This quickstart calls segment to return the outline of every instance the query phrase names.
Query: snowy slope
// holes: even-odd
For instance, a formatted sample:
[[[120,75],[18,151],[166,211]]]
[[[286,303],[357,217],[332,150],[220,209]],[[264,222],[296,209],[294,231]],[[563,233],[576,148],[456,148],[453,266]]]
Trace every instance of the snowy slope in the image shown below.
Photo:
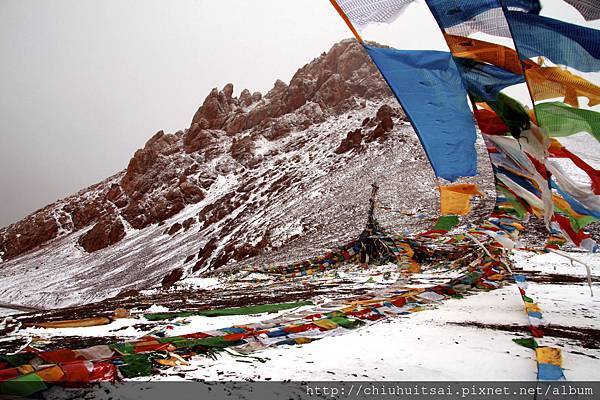
[[[463,299],[448,299],[424,311],[390,318],[340,335],[327,337],[304,345],[270,347],[241,358],[224,351],[214,360],[201,356],[193,357],[189,366],[172,367],[151,378],[138,378],[139,381],[156,380],[182,380],[203,379],[208,381],[255,380],[331,381],[428,380],[470,381],[474,380],[501,381],[505,380],[532,381],[536,379],[537,367],[534,352],[514,343],[512,339],[528,336],[527,329],[528,321],[518,289],[513,283],[502,288],[469,296]],[[549,326],[541,343],[562,348],[565,375],[569,381],[598,380],[597,369],[600,346],[596,321],[600,317],[599,284],[594,282],[595,297],[591,297],[586,284],[563,281],[548,284],[531,278],[528,290],[542,309]],[[61,329],[27,328],[19,330],[18,335],[58,339],[62,336],[113,336],[120,339],[139,337],[144,334],[143,319],[119,319],[109,325],[97,327]],[[177,335],[263,321],[275,318],[274,313],[242,316],[210,317],[193,316],[173,321],[168,335]],[[566,259],[552,254],[537,255],[519,250],[514,256],[516,267],[531,275],[565,274],[576,278],[585,276],[583,269],[573,268]],[[596,279],[600,276],[600,256],[573,254],[578,258],[589,264]],[[586,329],[596,331],[595,336],[577,336],[578,331]],[[552,330],[563,329],[569,335],[555,336]],[[361,271],[366,275],[377,275],[377,268]],[[299,310],[279,312],[278,316]],[[166,311],[155,306],[152,311]]]
[[[335,150],[348,131],[356,129],[365,118],[374,116],[384,102],[366,102],[365,107],[332,117],[305,130],[294,132],[278,141],[266,142],[257,151],[264,153],[265,161],[258,168],[251,170],[240,168],[227,173],[218,172],[225,165],[234,163],[228,153],[214,160],[206,167],[217,176],[202,201],[186,207],[176,215],[160,224],[153,224],[143,229],[127,229],[125,238],[116,244],[89,254],[76,244],[81,232],[68,234],[41,248],[0,264],[0,301],[46,307],[86,303],[115,295],[124,289],[149,287],[158,283],[172,268],[183,267],[189,275],[207,242],[216,237],[222,239],[213,254],[217,255],[230,242],[256,244],[267,235],[272,247],[254,263],[300,259],[307,256],[313,256],[355,238],[364,227],[371,183],[376,182],[380,185],[380,201],[397,211],[381,213],[379,217],[384,227],[397,232],[406,229],[424,228],[431,225],[438,208],[433,173],[424,162],[425,156],[409,125],[401,122],[395,125],[386,141],[369,143],[361,150],[336,155]],[[208,205],[215,204],[218,209],[224,197],[232,193],[239,199],[241,188],[249,181],[255,182],[255,189],[223,219],[204,227],[197,215]],[[182,229],[173,235],[164,233],[172,226],[190,219],[196,222],[188,229]],[[273,194],[272,187],[284,175],[291,180],[280,192]]]

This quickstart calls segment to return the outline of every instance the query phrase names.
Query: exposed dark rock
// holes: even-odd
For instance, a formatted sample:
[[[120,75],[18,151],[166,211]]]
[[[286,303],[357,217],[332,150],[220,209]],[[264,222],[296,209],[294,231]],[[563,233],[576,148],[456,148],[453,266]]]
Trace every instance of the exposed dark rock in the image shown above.
[[[211,256],[218,246],[218,242],[217,238],[214,238],[209,241],[205,245],[198,255],[198,259],[197,263],[193,266],[193,272],[200,270]]]
[[[118,242],[125,237],[125,229],[122,221],[118,218],[105,218],[100,221],[89,231],[85,234],[81,236],[78,242],[87,252],[91,253],[105,248]]]
[[[118,242],[123,234],[119,215],[135,229],[143,229],[151,224],[161,224],[181,211],[187,205],[202,201],[216,177],[200,172],[200,166],[228,152],[236,162],[247,168],[256,168],[264,158],[255,154],[257,140],[262,137],[275,141],[285,138],[293,132],[323,121],[329,116],[363,104],[365,100],[381,98],[391,95],[388,88],[362,48],[356,41],[346,40],[336,44],[332,48],[298,70],[288,84],[278,79],[266,96],[244,89],[238,98],[233,97],[234,86],[228,82],[221,90],[215,88],[209,93],[193,117],[189,129],[172,134],[159,131],[146,142],[143,148],[136,151],[125,170],[60,202],[55,203],[0,231],[0,254],[6,260],[38,247],[60,235],[95,226],[81,238],[87,248],[92,249]],[[343,142],[338,151],[343,152],[360,148],[362,140],[360,132],[353,131]],[[202,220],[204,229],[230,212],[233,203],[226,201],[222,211],[213,210],[207,218]],[[377,118],[378,124],[386,133],[390,128],[390,120],[381,109]],[[224,164],[218,166],[217,173],[230,173],[236,166]]]
[[[183,277],[184,272],[182,268],[176,268],[164,277],[161,283],[161,286],[163,290],[167,290]]]
[[[178,232],[182,229],[182,224],[178,223],[174,223],[167,232],[169,235],[173,235]]]
[[[194,223],[195,225],[196,220],[194,217],[191,217],[187,219],[182,224],[185,231],[187,231]]]
[[[253,103],[253,99],[252,95],[248,89],[244,89],[240,94],[239,100],[241,105],[245,107],[249,106]]]
[[[348,133],[345,139],[343,139],[339,146],[335,151],[336,154],[340,154],[345,153],[352,150],[360,150],[362,141],[362,136],[361,129],[359,128],[355,130]]]

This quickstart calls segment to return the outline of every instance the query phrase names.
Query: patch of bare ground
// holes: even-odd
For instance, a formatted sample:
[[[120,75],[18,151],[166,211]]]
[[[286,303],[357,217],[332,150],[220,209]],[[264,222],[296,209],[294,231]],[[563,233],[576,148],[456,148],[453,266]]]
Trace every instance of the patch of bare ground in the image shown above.
[[[600,349],[600,330],[591,328],[579,327],[569,327],[557,325],[549,325],[544,328],[544,336],[557,338],[566,339],[573,344],[588,349]],[[452,325],[472,327],[518,333],[529,333],[529,327],[522,325],[494,324],[488,324],[470,321],[468,322],[451,322]],[[585,354],[585,355],[593,358],[597,358],[596,356]]]

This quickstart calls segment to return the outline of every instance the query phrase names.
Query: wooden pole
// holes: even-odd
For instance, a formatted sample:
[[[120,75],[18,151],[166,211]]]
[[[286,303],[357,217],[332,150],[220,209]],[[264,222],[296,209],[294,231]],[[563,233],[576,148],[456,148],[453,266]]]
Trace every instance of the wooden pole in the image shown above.
[[[345,22],[354,35],[355,37],[359,42],[359,43],[364,44],[363,40],[341,7],[338,5],[336,0],[330,0],[331,3],[336,10]]]

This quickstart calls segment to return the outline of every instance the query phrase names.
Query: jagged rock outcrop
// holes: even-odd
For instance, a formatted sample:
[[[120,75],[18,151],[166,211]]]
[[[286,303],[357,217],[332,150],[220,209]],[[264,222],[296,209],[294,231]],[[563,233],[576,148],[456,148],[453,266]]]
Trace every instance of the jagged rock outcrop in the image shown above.
[[[377,123],[374,129],[366,136],[365,141],[368,143],[377,140],[381,142],[385,141],[387,138],[387,134],[392,131],[394,126],[393,117],[399,117],[401,113],[393,109],[389,105],[385,104],[377,111],[375,118],[370,123]]]
[[[112,218],[108,217],[101,220],[90,230],[79,238],[78,243],[88,252],[93,252],[107,247],[118,242],[125,237],[125,228],[122,221],[118,218]]]
[[[348,132],[346,136],[341,142],[339,146],[335,151],[336,154],[340,154],[348,152],[352,150],[360,150],[362,142],[362,131],[359,127],[358,129]]]
[[[4,259],[9,259],[17,256],[23,252],[34,248],[56,237],[59,231],[59,223],[42,210],[13,225],[0,231],[0,253]]]
[[[206,128],[217,129],[222,128],[226,119],[232,111],[232,103],[231,92],[229,97],[225,95],[225,90],[227,87],[220,91],[215,87],[206,98],[203,104],[193,117],[192,124],[198,123],[202,120],[206,121],[207,125]]]
[[[194,123],[190,129],[186,133],[183,138],[184,151],[189,154],[195,152],[202,151],[206,154],[208,154],[210,148],[219,142],[219,138],[218,131],[213,131],[203,127],[209,124],[204,122],[203,118],[199,123]]]
[[[333,46],[330,50],[299,69],[288,83],[276,79],[272,89],[265,95],[245,89],[235,98],[233,84],[228,83],[220,90],[216,88],[210,92],[194,116],[188,129],[171,134],[160,131],[150,138],[142,148],[136,151],[125,170],[102,182],[45,208],[10,226],[0,230],[0,255],[5,261],[17,257],[25,252],[35,249],[54,239],[89,228],[77,241],[86,252],[94,252],[105,249],[125,237],[124,222],[135,229],[143,229],[153,224],[160,224],[179,213],[188,206],[202,201],[220,174],[227,174],[238,169],[257,169],[266,159],[258,144],[265,140],[275,142],[282,140],[294,132],[305,130],[324,121],[329,117],[364,105],[365,100],[387,98],[391,93],[360,45],[355,40],[345,40]],[[365,129],[363,133],[354,131],[338,149],[340,153],[359,148],[365,140],[378,139],[382,134],[369,134]],[[381,112],[376,129],[388,132],[393,125],[390,113]],[[224,218],[223,211],[216,211],[200,219],[200,224],[205,227]],[[230,213],[247,200],[234,196],[219,208]],[[235,250],[240,254],[255,254],[245,245]],[[216,169],[207,166],[219,159]],[[194,220],[185,225],[188,230]],[[270,193],[277,194],[280,188]]]
[[[244,107],[246,107],[250,106],[253,102],[253,100],[252,95],[248,89],[243,89],[240,94],[239,99],[240,105]]]
[[[161,283],[161,286],[163,290],[167,290],[170,288],[178,281],[183,277],[184,272],[182,268],[176,268],[166,275],[163,279]]]
[[[216,129],[224,129],[229,135],[260,126],[268,125],[270,120],[298,110],[306,104],[311,102],[330,113],[341,113],[357,105],[353,98],[369,99],[381,98],[390,94],[388,87],[380,77],[375,67],[370,61],[367,54],[353,41],[347,40],[334,45],[331,50],[298,70],[291,80],[289,85],[279,79],[262,100],[259,92],[249,97],[249,92],[245,88],[238,98],[232,97],[233,87],[230,83],[220,91],[215,87],[193,117],[191,127],[207,120],[207,128]],[[294,126],[306,128],[306,119]],[[245,111],[244,107],[254,106],[251,110]],[[315,122],[309,118],[308,121]]]

